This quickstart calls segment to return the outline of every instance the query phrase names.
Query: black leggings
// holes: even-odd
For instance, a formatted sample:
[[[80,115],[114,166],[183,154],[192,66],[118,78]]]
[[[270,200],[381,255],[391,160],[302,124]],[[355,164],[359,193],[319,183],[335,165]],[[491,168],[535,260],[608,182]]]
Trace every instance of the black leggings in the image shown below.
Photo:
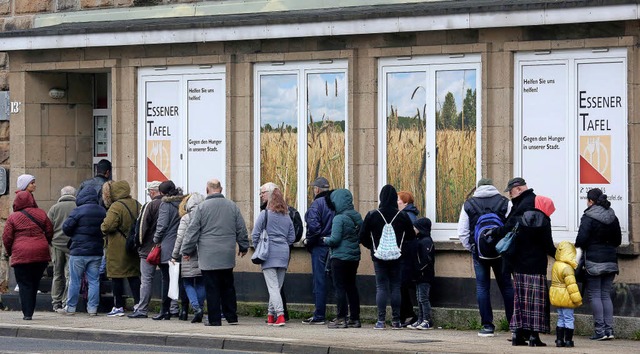
[[[114,306],[117,308],[124,308],[124,278],[112,278],[112,288],[114,299]],[[125,279],[127,279],[134,299],[134,303],[138,304],[140,300],[140,288],[141,284],[140,277],[129,277]]]
[[[17,283],[19,287],[19,296],[22,310],[24,317],[32,317],[35,309],[37,293],[42,275],[48,264],[45,261],[40,263],[30,263],[13,265]]]

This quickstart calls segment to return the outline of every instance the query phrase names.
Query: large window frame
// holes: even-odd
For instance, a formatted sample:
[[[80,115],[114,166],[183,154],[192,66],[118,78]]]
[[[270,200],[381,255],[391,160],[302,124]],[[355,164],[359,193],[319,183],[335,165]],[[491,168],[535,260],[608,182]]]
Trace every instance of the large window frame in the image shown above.
[[[433,220],[432,236],[435,241],[449,241],[456,238],[457,218],[449,222],[437,222],[436,207],[436,149],[436,130],[437,73],[443,71],[474,70],[476,76],[474,89],[476,95],[475,160],[476,176],[473,180],[473,185],[463,187],[469,190],[474,187],[477,180],[482,174],[482,87],[481,83],[482,71],[480,54],[471,54],[443,55],[409,57],[383,58],[379,60],[378,71],[378,90],[379,94],[378,107],[378,191],[387,183],[387,128],[388,94],[387,75],[393,73],[424,72],[426,85],[424,90],[426,106],[424,110],[425,119],[426,155],[426,164],[425,181],[426,179],[425,205],[416,205],[423,215]],[[464,200],[460,200],[460,209]]]
[[[296,75],[297,93],[296,99],[297,107],[296,113],[297,131],[297,187],[294,205],[301,215],[304,215],[309,205],[309,193],[313,193],[309,186],[310,182],[307,175],[308,153],[309,147],[307,139],[308,130],[307,126],[309,110],[307,104],[309,75],[320,74],[337,74],[344,75],[344,156],[344,185],[331,185],[331,189],[340,188],[347,188],[349,184],[348,176],[349,156],[349,131],[350,121],[348,106],[349,89],[348,84],[348,60],[335,60],[261,63],[254,64],[254,115],[254,159],[255,163],[253,168],[254,180],[253,190],[256,191],[254,201],[254,214],[260,213],[260,198],[257,193],[261,184],[261,170],[262,166],[261,151],[261,77],[275,75]],[[279,185],[278,181],[270,181]]]

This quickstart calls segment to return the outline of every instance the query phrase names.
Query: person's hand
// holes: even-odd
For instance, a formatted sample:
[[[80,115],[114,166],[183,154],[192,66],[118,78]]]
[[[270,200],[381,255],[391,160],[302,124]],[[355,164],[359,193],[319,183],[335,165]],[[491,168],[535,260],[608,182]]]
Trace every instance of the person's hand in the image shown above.
[[[172,264],[175,264],[176,263],[176,259],[171,258],[173,259],[170,260]]]
[[[241,258],[245,256],[247,253],[247,251],[239,251],[238,254],[238,256],[242,257]]]
[[[188,261],[190,260],[190,256],[188,255],[184,255],[183,258],[183,260]]]

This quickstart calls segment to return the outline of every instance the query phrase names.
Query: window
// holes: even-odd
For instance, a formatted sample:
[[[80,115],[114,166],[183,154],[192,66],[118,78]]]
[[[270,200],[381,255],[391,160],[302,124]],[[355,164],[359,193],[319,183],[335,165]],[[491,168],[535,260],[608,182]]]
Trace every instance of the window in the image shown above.
[[[318,175],[327,178],[332,188],[344,188],[347,184],[347,76],[347,61],[328,61],[325,63],[311,62],[256,64],[255,69],[255,147],[255,160],[260,165],[255,170],[256,192],[265,182],[274,182],[281,188],[288,204],[295,207],[303,214],[313,199],[313,192],[309,185]],[[258,211],[260,200],[256,198],[255,206]]]
[[[415,204],[423,216],[429,217],[434,223],[434,238],[444,241],[451,237],[451,230],[455,229],[462,204],[480,176],[480,110],[478,106],[480,99],[480,55],[466,55],[457,59],[446,56],[380,59],[379,71],[379,141],[385,142],[379,146],[379,178],[381,185],[392,184],[399,191],[410,191],[414,196]]]
[[[558,242],[564,240],[574,241],[577,233],[582,212],[586,207],[586,192],[592,188],[600,188],[608,197],[623,229],[623,244],[628,242],[628,209],[627,76],[626,48],[610,49],[604,49],[527,53],[516,53],[515,64],[514,174],[523,176],[535,191],[554,200],[556,211],[551,216],[554,238]]]

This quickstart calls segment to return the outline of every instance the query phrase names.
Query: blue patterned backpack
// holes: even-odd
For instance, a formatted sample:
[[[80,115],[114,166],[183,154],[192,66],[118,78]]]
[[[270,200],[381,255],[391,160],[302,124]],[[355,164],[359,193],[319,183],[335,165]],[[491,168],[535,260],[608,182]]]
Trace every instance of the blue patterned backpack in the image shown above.
[[[401,240],[400,246],[397,245],[397,241],[395,232],[392,226],[392,224],[395,219],[400,212],[400,211],[395,215],[391,222],[387,222],[382,213],[378,210],[385,223],[382,232],[378,247],[375,247],[375,243],[373,239],[373,235],[371,235],[374,249],[374,256],[381,260],[387,261],[399,259],[401,255],[401,249],[404,238],[404,231]]]

